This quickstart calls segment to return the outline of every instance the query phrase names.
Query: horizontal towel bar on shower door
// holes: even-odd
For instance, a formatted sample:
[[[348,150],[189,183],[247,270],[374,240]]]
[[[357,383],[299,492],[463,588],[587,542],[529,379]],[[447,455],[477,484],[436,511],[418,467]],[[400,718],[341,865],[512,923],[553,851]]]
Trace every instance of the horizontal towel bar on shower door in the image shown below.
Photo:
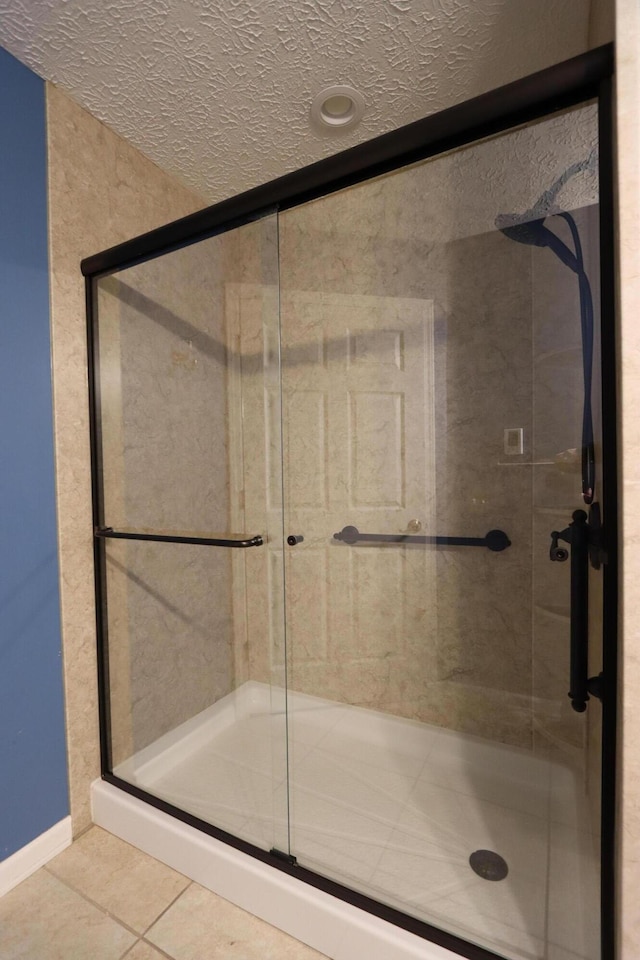
[[[189,533],[180,533],[172,534],[160,532],[140,532],[132,530],[115,530],[110,527],[95,529],[95,537],[143,541],[177,543],[183,543],[201,545],[209,545],[233,548],[245,548],[263,545],[264,541],[261,535],[256,535],[251,537],[214,535],[197,535]]]
[[[491,530],[482,538],[460,537],[427,536],[396,534],[361,534],[355,526],[345,526],[343,530],[333,535],[333,539],[352,545],[361,542],[371,542],[409,544],[413,543],[458,546],[485,547],[494,552],[499,552],[504,550],[512,544],[505,532],[498,530]]]

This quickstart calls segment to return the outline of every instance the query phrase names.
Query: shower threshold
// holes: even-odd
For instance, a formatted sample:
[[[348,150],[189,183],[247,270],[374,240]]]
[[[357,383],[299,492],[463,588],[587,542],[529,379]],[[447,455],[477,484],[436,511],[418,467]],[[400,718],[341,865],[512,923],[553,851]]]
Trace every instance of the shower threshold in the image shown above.
[[[528,751],[423,723],[296,693],[282,690],[251,681],[114,768],[116,776],[178,808],[262,848],[291,852],[302,866],[369,897],[513,960],[594,960],[599,954],[596,920],[589,906],[597,901],[599,858],[582,777],[568,766],[532,755]],[[94,821],[329,956],[344,960],[359,956],[395,960],[450,958],[451,953],[289,876],[181,822],[108,783],[98,781],[93,787]],[[495,853],[509,868],[481,877],[469,863],[476,852]]]

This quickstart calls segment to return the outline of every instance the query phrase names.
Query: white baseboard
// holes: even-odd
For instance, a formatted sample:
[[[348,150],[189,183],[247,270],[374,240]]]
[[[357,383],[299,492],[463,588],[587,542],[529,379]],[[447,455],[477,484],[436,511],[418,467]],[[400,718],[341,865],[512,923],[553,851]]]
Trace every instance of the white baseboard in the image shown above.
[[[71,818],[69,815],[12,855],[0,863],[0,896],[2,896],[29,876],[71,844],[72,840]]]
[[[92,814],[96,824],[187,876],[203,886],[335,960],[352,960],[361,956],[371,960],[453,960],[457,955],[300,881],[191,827],[108,783],[99,780],[92,783]]]

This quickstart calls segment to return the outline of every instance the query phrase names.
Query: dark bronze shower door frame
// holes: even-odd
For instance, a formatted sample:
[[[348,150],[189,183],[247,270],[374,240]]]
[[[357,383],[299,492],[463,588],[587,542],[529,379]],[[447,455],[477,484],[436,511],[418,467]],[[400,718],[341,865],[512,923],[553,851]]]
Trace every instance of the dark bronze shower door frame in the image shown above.
[[[338,154],[85,259],[81,266],[86,282],[89,351],[93,513],[102,776],[108,782],[216,838],[311,885],[472,960],[488,960],[498,955],[385,905],[297,864],[294,858],[268,852],[187,813],[112,774],[109,714],[105,563],[105,538],[119,534],[104,526],[95,281],[113,270],[126,268],[302,203],[590,100],[597,100],[599,132],[601,335],[602,416],[603,434],[602,503],[605,522],[603,546],[607,557],[603,572],[603,675],[601,913],[602,960],[614,960],[614,866],[617,655],[617,495],[615,301],[612,80],[614,48],[609,44]],[[232,541],[214,535],[205,541],[222,546],[258,546],[257,537]],[[144,538],[166,540],[162,533]]]

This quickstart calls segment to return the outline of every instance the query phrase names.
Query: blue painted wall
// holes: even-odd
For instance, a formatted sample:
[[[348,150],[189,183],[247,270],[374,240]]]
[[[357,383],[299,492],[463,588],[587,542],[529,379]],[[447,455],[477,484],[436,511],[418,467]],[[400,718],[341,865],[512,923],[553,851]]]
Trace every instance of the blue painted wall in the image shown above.
[[[43,81],[0,48],[0,860],[7,857],[69,814],[63,700],[54,481],[48,279],[45,108]]]

